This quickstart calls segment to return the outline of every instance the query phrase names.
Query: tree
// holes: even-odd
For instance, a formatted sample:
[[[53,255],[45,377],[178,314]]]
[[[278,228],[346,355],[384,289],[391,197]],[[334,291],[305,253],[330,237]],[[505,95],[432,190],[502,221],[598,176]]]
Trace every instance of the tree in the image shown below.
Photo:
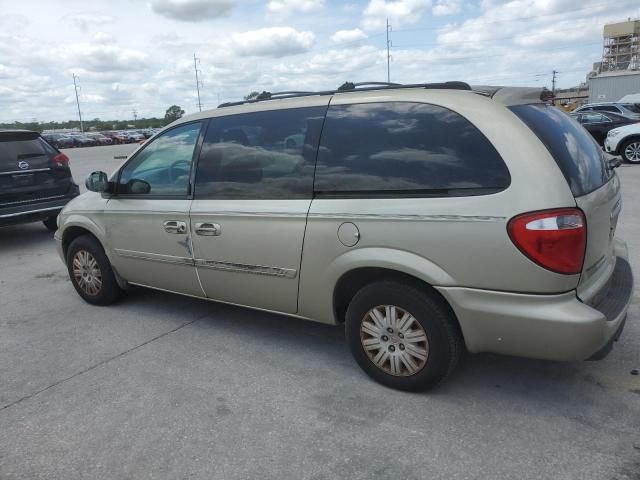
[[[249,95],[244,96],[244,100],[251,100],[259,96],[259,92],[255,91],[253,91],[248,94]]]
[[[185,114],[184,110],[182,110],[180,106],[176,105],[173,105],[167,109],[165,115],[165,122],[170,123],[180,118]]]

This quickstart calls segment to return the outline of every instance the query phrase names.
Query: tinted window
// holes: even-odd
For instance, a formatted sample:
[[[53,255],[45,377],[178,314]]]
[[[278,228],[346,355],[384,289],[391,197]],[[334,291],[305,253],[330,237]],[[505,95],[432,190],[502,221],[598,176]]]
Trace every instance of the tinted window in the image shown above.
[[[283,199],[310,198],[312,194],[314,165],[319,134],[327,107],[314,107],[249,113],[211,119],[201,151],[196,178],[195,198],[226,199]]]
[[[604,111],[616,113],[621,113],[621,112],[619,108],[615,106],[597,106],[593,107],[594,112],[595,111]]]
[[[323,129],[316,173],[315,191],[323,193],[369,192],[373,194],[413,193],[420,195],[474,194],[502,190],[510,184],[510,177],[506,166],[490,142],[468,121],[458,114],[442,107],[425,104],[398,102],[330,106]]]
[[[604,154],[588,132],[566,114],[554,107],[545,105],[521,105],[510,107],[513,112],[531,128],[545,145],[556,161],[568,183],[574,196],[584,195],[598,188],[608,181],[611,176],[611,172],[604,161]]]
[[[630,111],[634,113],[640,113],[640,105],[636,104],[623,104],[623,107]]]
[[[39,168],[48,166],[49,158],[58,152],[48,144],[35,132],[0,132],[0,171],[12,171],[19,170],[18,163],[24,161],[32,168]]]
[[[188,194],[189,180],[193,155],[202,123],[197,122],[184,125],[168,130],[148,144],[121,169],[118,193],[163,196],[184,196]],[[141,193],[139,186],[134,180],[140,180],[149,184],[150,188],[148,192]]]

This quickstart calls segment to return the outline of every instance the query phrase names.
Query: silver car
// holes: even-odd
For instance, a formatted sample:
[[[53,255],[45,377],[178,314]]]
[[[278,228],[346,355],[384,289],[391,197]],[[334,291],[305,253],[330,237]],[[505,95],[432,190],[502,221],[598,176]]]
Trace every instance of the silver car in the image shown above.
[[[258,100],[229,104],[177,120],[142,146],[111,175],[96,171],[87,178],[88,191],[68,204],[60,215],[55,240],[76,291],[88,302],[104,306],[116,301],[130,284],[343,326],[354,358],[368,375],[390,387],[412,391],[429,389],[451,374],[464,350],[556,360],[603,358],[621,333],[634,284],[625,243],[614,235],[621,206],[620,182],[613,167],[588,133],[566,114],[546,103],[546,91],[524,88],[472,88],[458,81],[441,84],[361,87],[331,92],[263,95]]]

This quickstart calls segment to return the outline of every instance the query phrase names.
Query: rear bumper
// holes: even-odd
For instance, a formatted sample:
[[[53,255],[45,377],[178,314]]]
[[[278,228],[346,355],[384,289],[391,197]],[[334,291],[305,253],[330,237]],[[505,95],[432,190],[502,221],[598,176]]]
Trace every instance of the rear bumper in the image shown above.
[[[621,333],[633,290],[633,275],[626,258],[618,257],[611,280],[605,287],[608,291],[597,305],[588,305],[579,300],[575,291],[554,295],[532,295],[452,287],[437,287],[448,301],[458,317],[467,348],[471,352],[489,352],[542,359],[567,361],[603,358],[610,350],[613,342]]]
[[[50,197],[31,202],[0,207],[0,226],[39,221],[58,214],[69,201],[79,195],[79,191],[76,185],[69,193],[61,196]]]

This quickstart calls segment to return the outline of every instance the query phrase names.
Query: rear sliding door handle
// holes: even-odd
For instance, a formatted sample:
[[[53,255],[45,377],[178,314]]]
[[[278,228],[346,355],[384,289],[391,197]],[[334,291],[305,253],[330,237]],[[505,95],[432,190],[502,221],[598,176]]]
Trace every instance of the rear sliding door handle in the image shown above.
[[[182,234],[186,233],[187,227],[186,222],[172,220],[168,220],[163,222],[164,229],[167,233],[178,234]]]
[[[195,223],[195,234],[203,236],[217,236],[221,235],[222,230],[220,225],[215,223]]]

